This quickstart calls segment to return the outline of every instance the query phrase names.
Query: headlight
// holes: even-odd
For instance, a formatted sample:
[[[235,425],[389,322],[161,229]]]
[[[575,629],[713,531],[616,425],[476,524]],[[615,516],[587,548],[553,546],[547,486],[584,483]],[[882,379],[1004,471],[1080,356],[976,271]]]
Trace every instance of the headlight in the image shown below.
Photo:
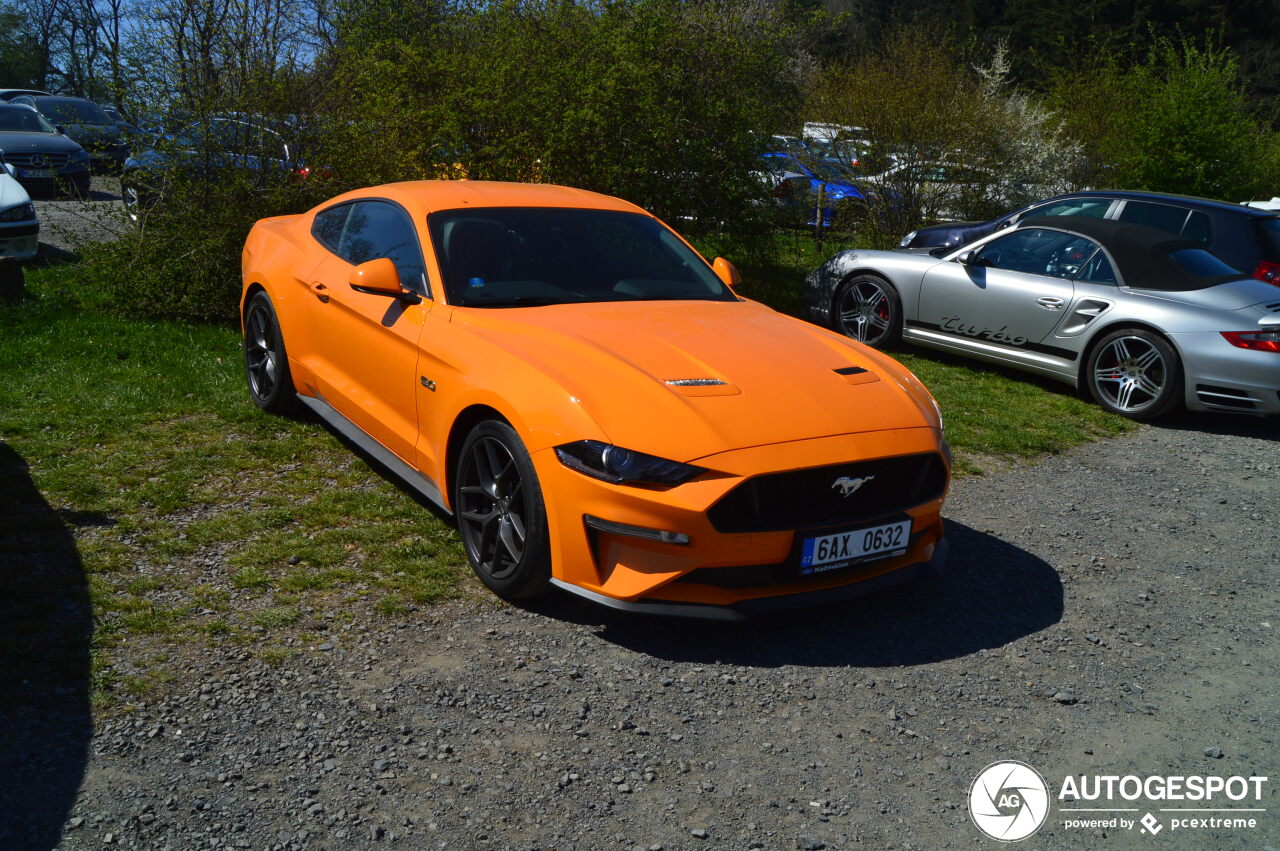
[[[90,156],[87,151],[82,149],[71,154],[70,159],[77,162],[90,162]]]
[[[35,218],[35,213],[34,206],[30,203],[25,203],[0,211],[0,221],[10,222],[13,221],[22,221]]]
[[[678,485],[706,472],[705,468],[685,464],[622,448],[594,440],[584,440],[555,447],[557,456],[564,465],[579,472],[610,483],[646,483]]]
[[[900,248],[907,248],[917,235],[917,231],[913,230],[903,237],[899,245]]]

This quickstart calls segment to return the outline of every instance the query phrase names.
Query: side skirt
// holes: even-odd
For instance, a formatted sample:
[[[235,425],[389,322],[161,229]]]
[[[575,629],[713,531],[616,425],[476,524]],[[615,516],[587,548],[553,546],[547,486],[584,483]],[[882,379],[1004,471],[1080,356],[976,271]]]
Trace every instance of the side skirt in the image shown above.
[[[298,399],[314,412],[331,427],[381,464],[448,515],[453,514],[445,504],[439,487],[428,477],[414,469],[322,399],[318,397],[299,395]]]
[[[1074,387],[1078,385],[1078,364],[1065,358],[1026,350],[1012,350],[1006,346],[968,339],[959,339],[953,335],[945,334],[908,325],[903,329],[903,340],[927,347],[962,355],[1035,373],[1067,383]]]

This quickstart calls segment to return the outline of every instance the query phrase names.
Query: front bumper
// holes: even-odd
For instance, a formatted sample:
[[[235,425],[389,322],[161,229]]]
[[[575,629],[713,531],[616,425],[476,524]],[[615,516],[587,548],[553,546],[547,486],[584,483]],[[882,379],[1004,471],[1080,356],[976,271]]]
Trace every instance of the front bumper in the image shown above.
[[[737,619],[752,611],[858,594],[940,568],[945,550],[940,512],[946,488],[918,504],[886,506],[884,513],[849,522],[775,531],[719,532],[707,512],[746,479],[771,474],[928,453],[946,454],[938,431],[922,427],[828,437],[722,453],[695,461],[713,472],[681,486],[664,489],[610,485],[563,467],[552,448],[535,453],[534,458],[546,506],[553,556],[553,583],[560,587],[615,608],[707,617],[706,609],[727,608],[722,619]],[[911,537],[902,554],[862,563],[828,573],[802,577],[796,565],[798,537],[870,526],[910,517]],[[674,543],[601,530],[588,516],[618,524],[687,535],[687,543]]]
[[[39,242],[38,237],[39,227],[38,223],[29,221],[7,226],[0,225],[0,258],[11,258],[21,261],[33,260],[37,256]]]

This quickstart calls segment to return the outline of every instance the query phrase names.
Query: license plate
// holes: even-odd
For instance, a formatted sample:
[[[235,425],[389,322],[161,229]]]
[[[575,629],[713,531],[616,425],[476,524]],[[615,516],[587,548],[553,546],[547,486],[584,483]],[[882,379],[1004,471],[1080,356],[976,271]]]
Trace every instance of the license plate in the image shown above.
[[[33,178],[52,178],[54,175],[54,171],[50,169],[21,169],[18,176]]]
[[[806,538],[801,550],[800,571],[802,575],[812,575],[842,568],[858,562],[906,554],[912,523],[908,520],[821,536]]]

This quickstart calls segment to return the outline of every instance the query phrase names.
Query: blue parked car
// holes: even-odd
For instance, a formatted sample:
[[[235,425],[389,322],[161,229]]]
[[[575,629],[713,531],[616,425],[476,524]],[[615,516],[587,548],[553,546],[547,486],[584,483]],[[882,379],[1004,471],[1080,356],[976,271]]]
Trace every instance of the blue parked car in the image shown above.
[[[880,202],[878,196],[854,183],[854,175],[842,161],[835,159],[801,159],[789,152],[773,152],[763,154],[764,176],[768,184],[771,198],[781,207],[796,210],[809,227],[817,226],[818,202],[821,197],[823,227],[832,227],[837,206],[842,202],[852,201],[872,205]]]

